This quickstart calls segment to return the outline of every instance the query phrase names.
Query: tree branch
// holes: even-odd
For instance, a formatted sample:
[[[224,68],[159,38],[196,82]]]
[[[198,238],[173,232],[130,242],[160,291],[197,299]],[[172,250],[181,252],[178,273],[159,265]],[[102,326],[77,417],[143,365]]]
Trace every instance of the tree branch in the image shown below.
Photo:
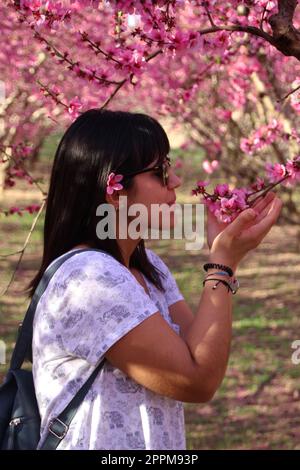
[[[262,38],[272,45],[284,55],[287,56],[292,56],[300,60],[300,32],[293,26],[293,18],[299,0],[278,0],[278,13],[270,17],[269,21],[273,34],[266,33],[263,29],[252,26],[237,25],[226,25],[212,26],[199,31],[200,35],[204,35],[220,31],[237,32],[244,32]]]
[[[276,100],[278,101],[276,102],[280,102],[283,101],[291,95],[296,92],[300,89],[300,85],[298,86],[297,87],[293,89],[281,98]]]
[[[109,103],[114,97],[117,93],[127,81],[128,79],[127,77],[120,82],[110,96],[109,96],[101,107],[100,109],[102,110],[102,109],[106,108]],[[147,62],[153,59],[158,55],[163,52],[161,49],[158,50],[148,56],[145,60]],[[131,73],[129,77],[129,81],[133,84],[134,73]]]
[[[300,32],[293,26],[293,18],[298,2],[297,0],[278,0],[278,13],[269,17],[269,23],[272,29],[273,33],[274,46],[286,56],[293,56],[300,60]]]

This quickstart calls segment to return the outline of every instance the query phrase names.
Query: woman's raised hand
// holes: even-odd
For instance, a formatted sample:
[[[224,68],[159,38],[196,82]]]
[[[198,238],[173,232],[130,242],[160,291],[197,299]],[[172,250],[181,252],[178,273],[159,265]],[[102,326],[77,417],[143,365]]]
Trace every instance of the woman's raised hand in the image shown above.
[[[224,264],[228,264],[235,269],[244,256],[250,251],[258,246],[276,222],[280,214],[282,206],[282,201],[278,198],[274,192],[270,192],[263,198],[255,203],[252,208],[243,210],[230,224],[219,223],[214,215],[208,211],[208,218],[207,239],[210,250],[210,261]]]

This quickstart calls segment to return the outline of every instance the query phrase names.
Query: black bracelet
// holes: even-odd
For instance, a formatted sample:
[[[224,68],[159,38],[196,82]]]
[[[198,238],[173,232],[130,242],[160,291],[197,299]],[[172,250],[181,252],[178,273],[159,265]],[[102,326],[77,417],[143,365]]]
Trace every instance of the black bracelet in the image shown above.
[[[221,264],[211,263],[206,263],[205,265],[204,263],[203,269],[206,271],[208,271],[208,269],[213,268],[221,269],[227,272],[231,278],[233,275],[233,270],[229,267]]]
[[[214,278],[212,279],[205,279],[203,282],[203,287],[207,281],[215,280],[218,281],[212,289],[216,289],[218,284],[221,283],[227,287],[229,293],[230,290],[233,294],[233,291],[230,285],[225,281],[220,279]]]

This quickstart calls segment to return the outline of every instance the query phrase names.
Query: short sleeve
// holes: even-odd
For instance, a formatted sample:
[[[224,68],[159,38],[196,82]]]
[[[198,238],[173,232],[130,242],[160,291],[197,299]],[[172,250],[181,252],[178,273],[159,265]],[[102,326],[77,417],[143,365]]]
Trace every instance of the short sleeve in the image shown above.
[[[157,311],[157,307],[134,277],[125,267],[111,256],[103,253],[85,252],[74,256],[65,262],[53,276],[48,296],[44,303],[45,309],[49,309],[50,319],[52,310],[52,328],[61,348],[69,354],[78,357],[83,358],[93,365],[96,365],[110,347],[130,331]]]
[[[163,274],[161,277],[162,283],[165,290],[165,296],[168,307],[169,306],[176,302],[180,300],[185,300],[172,274],[167,266],[159,256],[150,249],[146,249],[147,254],[148,258]]]

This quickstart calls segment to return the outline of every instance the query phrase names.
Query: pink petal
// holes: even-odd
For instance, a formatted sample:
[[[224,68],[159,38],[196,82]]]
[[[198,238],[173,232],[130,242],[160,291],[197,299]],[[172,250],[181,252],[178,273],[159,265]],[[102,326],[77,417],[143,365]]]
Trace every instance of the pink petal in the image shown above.
[[[211,174],[213,171],[211,167],[211,165],[209,161],[205,160],[202,165],[203,168],[206,173]]]
[[[115,175],[114,181],[117,183],[123,179],[123,175],[119,174],[116,174],[118,175]]]
[[[118,183],[117,183],[113,185],[113,189],[115,190],[119,190],[123,189],[123,185]]]
[[[114,173],[110,173],[108,177],[107,184],[110,184],[111,183],[113,178],[114,178],[115,174]]]
[[[219,161],[215,160],[214,159],[211,163],[211,167],[214,169],[217,169],[219,166]]]

